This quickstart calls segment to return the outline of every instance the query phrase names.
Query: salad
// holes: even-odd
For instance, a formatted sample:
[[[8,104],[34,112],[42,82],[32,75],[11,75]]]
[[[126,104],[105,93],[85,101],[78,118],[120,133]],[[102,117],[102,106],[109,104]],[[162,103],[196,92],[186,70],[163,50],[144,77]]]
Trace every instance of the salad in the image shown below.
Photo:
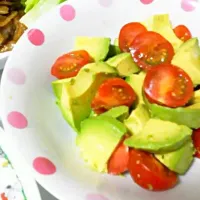
[[[10,0],[0,0],[0,53],[12,50],[14,45],[19,39],[27,28],[43,14],[53,7],[60,3],[64,2],[66,0],[14,0],[16,1]]]
[[[130,22],[122,27],[116,39],[112,43],[110,38],[88,37],[79,36],[75,38],[74,50],[61,56],[52,64],[51,74],[59,80],[52,81],[52,87],[56,98],[56,102],[64,118],[77,134],[76,142],[82,158],[91,169],[101,173],[108,173],[114,175],[119,175],[129,172],[134,182],[145,189],[153,191],[161,191],[171,189],[179,183],[179,175],[184,175],[189,169],[195,157],[200,158],[200,92],[199,88],[200,82],[200,47],[197,38],[192,37],[190,30],[184,24],[173,28],[168,14],[153,15],[144,22]]]

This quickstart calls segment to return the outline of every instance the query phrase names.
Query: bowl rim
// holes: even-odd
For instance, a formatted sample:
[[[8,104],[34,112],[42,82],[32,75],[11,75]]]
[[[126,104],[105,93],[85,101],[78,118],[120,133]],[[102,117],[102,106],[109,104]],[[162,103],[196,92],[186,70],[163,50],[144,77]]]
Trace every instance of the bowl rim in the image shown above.
[[[8,157],[15,171],[17,176],[18,176],[24,190],[27,200],[42,200],[41,197],[38,186],[37,186],[36,182],[32,176],[30,176],[30,171],[29,167],[20,153],[15,154],[17,152],[15,144],[12,142],[10,137],[4,131],[0,126],[0,145],[2,149]]]

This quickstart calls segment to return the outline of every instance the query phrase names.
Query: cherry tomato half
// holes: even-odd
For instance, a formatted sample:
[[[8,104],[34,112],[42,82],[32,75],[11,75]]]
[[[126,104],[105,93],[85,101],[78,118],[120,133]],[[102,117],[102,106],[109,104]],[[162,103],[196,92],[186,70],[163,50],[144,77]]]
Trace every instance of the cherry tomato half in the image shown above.
[[[54,64],[51,69],[51,74],[59,79],[69,78],[72,77],[76,76],[82,67],[87,64],[91,61],[90,57],[87,51],[83,50],[78,50],[80,51],[73,51],[66,54],[58,58]]]
[[[134,62],[138,64],[139,67],[145,70],[149,69],[153,66],[158,65],[164,63],[171,63],[171,61],[174,55],[174,51],[173,47],[170,42],[167,41],[164,37],[159,34],[158,33],[149,31],[150,32],[145,32],[137,36],[133,42],[131,43],[130,48],[131,52]]]
[[[200,158],[200,129],[197,129],[193,131],[193,136],[192,134],[193,142],[194,146],[196,150],[195,156],[198,158]]]
[[[123,105],[127,106],[131,106],[136,99],[136,95],[134,91],[131,86],[122,79],[120,78],[112,78],[108,79],[101,84],[93,100],[91,106],[95,113],[99,114],[114,107],[120,106]]]
[[[137,184],[143,188],[154,191],[160,191],[167,190],[173,187],[177,184],[178,180],[177,174],[173,172],[168,169],[157,160],[152,154],[145,152],[133,149],[130,149],[130,151],[128,169],[133,179]]]
[[[174,108],[186,105],[188,102],[192,97],[194,92],[193,89],[193,84],[191,79],[186,72],[181,69],[181,68],[171,65],[167,64],[162,64],[164,65],[160,65],[153,67],[148,71],[144,81],[143,88],[145,95],[150,102]]]
[[[108,172],[109,174],[118,175],[123,173],[127,171],[128,170],[129,152],[129,146],[128,148],[125,144],[124,146],[124,140],[129,137],[127,136],[125,136],[121,141],[113,153],[111,157],[108,162]]]
[[[190,31],[186,26],[182,25],[178,25],[178,26],[174,28],[174,32],[178,38],[185,42],[186,41],[192,38],[191,32]]]
[[[133,41],[138,34],[139,36],[139,34],[147,31],[147,29],[141,24],[137,22],[131,22],[133,23],[129,23],[125,25],[124,25],[120,31],[119,38],[119,46],[121,50],[121,51],[125,52],[129,52],[130,51],[129,49],[130,45]]]

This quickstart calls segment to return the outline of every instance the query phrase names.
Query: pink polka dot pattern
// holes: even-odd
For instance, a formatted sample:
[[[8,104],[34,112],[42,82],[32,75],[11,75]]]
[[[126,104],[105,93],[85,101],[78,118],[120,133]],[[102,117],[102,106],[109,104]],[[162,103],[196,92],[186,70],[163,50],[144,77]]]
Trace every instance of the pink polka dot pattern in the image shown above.
[[[104,7],[108,7],[112,5],[113,1],[114,0],[98,0],[100,5]]]
[[[89,194],[86,196],[86,200],[109,200],[109,199],[102,195],[96,194]]]
[[[7,76],[8,80],[9,80],[13,83],[17,85],[21,85],[25,83],[26,77],[24,73],[21,69],[17,68],[10,68],[7,72]]]
[[[140,3],[146,4],[150,4],[155,0],[139,0],[142,2]]]
[[[27,127],[28,123],[27,119],[26,118],[22,113],[15,111],[11,112],[10,112],[7,117],[7,120],[9,124],[15,128],[19,129],[23,129]]]
[[[198,0],[182,0],[181,5],[182,9],[187,12],[191,12],[191,11],[195,10],[195,9],[197,5]]]
[[[63,5],[60,9],[60,16],[66,21],[70,21],[74,20],[75,16],[76,16],[76,12],[73,6],[69,5]]]
[[[54,164],[48,159],[43,157],[36,157],[38,158],[34,159],[33,164],[34,169],[39,173],[43,175],[51,175],[55,173],[56,172],[56,168]]]
[[[45,36],[43,32],[41,30],[37,29],[32,29],[28,31],[28,38],[31,43],[36,46],[40,46],[43,45],[43,44],[45,40]]]

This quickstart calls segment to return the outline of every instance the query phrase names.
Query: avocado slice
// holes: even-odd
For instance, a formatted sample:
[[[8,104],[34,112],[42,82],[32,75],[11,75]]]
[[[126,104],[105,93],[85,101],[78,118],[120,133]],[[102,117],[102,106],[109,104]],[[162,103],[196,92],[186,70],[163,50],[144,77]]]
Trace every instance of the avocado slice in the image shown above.
[[[130,53],[122,53],[120,54],[119,54],[107,60],[106,63],[113,67],[116,67],[117,70],[119,75],[123,77],[131,75],[131,74],[139,72],[141,70],[134,62]]]
[[[193,155],[195,152],[195,151],[192,140],[189,140],[189,141],[179,149],[175,151],[165,154],[155,154],[155,157],[168,168],[173,171],[178,173],[179,174],[185,174],[191,165],[194,159]]]
[[[111,67],[105,63],[101,62],[97,63],[91,63],[86,65],[79,71],[78,75],[69,82],[63,84],[62,89],[62,94],[60,100],[58,104],[63,115],[67,122],[78,132],[80,125],[81,121],[85,119],[90,116],[91,110],[91,102],[98,88],[103,81],[109,78],[117,75],[115,69]]]
[[[139,104],[136,108],[136,109],[132,111],[132,112],[128,118],[129,119],[124,120],[124,123],[127,128],[131,134],[135,135],[136,134],[140,133],[143,129],[145,125],[150,118],[150,115],[148,109],[147,109],[145,104]]]
[[[173,122],[178,124],[187,126],[194,129],[200,128],[200,103],[194,104],[192,106],[173,108],[171,108],[155,104],[151,104],[144,96],[144,99],[145,103],[150,111],[152,119],[153,118],[158,118],[162,120],[165,120]]]
[[[200,88],[198,91],[197,89],[194,93],[194,97],[191,99],[190,104],[195,104],[200,103]]]
[[[106,38],[90,37],[78,36],[80,37],[76,37],[75,42],[75,50],[86,50],[95,62],[102,61],[104,61],[108,54],[110,46],[111,39],[110,38]]]
[[[58,100],[60,100],[62,93],[62,88],[63,84],[64,84],[71,81],[73,79],[71,78],[67,78],[65,79],[57,80],[52,82],[52,85],[53,91]]]
[[[77,146],[80,148],[81,156],[89,165],[93,170],[100,172],[107,172],[107,163],[110,157],[117,146],[121,140],[123,136],[127,131],[125,126],[122,123],[115,119],[109,116],[103,116],[99,117],[92,117],[85,120],[81,123],[81,129],[80,133],[77,137]]]
[[[191,138],[192,130],[186,126],[182,125],[178,125],[175,123],[158,119],[155,119],[151,118],[145,125],[143,129],[139,134],[135,135],[132,136],[132,137],[125,140],[125,144],[130,147],[147,151],[153,153],[162,153],[174,151],[178,149],[182,146]]]
[[[117,106],[119,107],[114,107],[112,108],[106,112],[100,115],[99,116],[99,117],[104,116],[109,116],[119,120],[120,121],[122,121],[128,117],[129,113],[129,107],[125,106]]]
[[[200,84],[200,51],[199,42],[197,38],[193,38],[183,43],[175,55],[172,61],[172,64],[177,66],[181,68],[186,72],[187,72],[191,79],[192,79],[194,86]]]
[[[115,39],[114,42],[114,44],[110,44],[109,51],[107,56],[107,60],[108,59],[121,53],[122,53],[119,47],[118,40],[119,39]]]
[[[183,41],[178,38],[175,34],[173,30],[172,25],[170,21],[169,15],[167,14],[157,14],[159,15],[154,15],[150,17],[144,22],[142,24],[146,27],[148,31],[152,31],[156,32],[160,34],[169,41],[172,45],[175,51],[177,51],[183,42]]]
[[[142,90],[143,84],[146,74],[144,73],[140,73],[138,74],[133,74],[129,76],[126,78],[126,82],[133,88],[138,98],[137,99],[137,103],[142,103],[140,104],[144,103],[143,99]]]

